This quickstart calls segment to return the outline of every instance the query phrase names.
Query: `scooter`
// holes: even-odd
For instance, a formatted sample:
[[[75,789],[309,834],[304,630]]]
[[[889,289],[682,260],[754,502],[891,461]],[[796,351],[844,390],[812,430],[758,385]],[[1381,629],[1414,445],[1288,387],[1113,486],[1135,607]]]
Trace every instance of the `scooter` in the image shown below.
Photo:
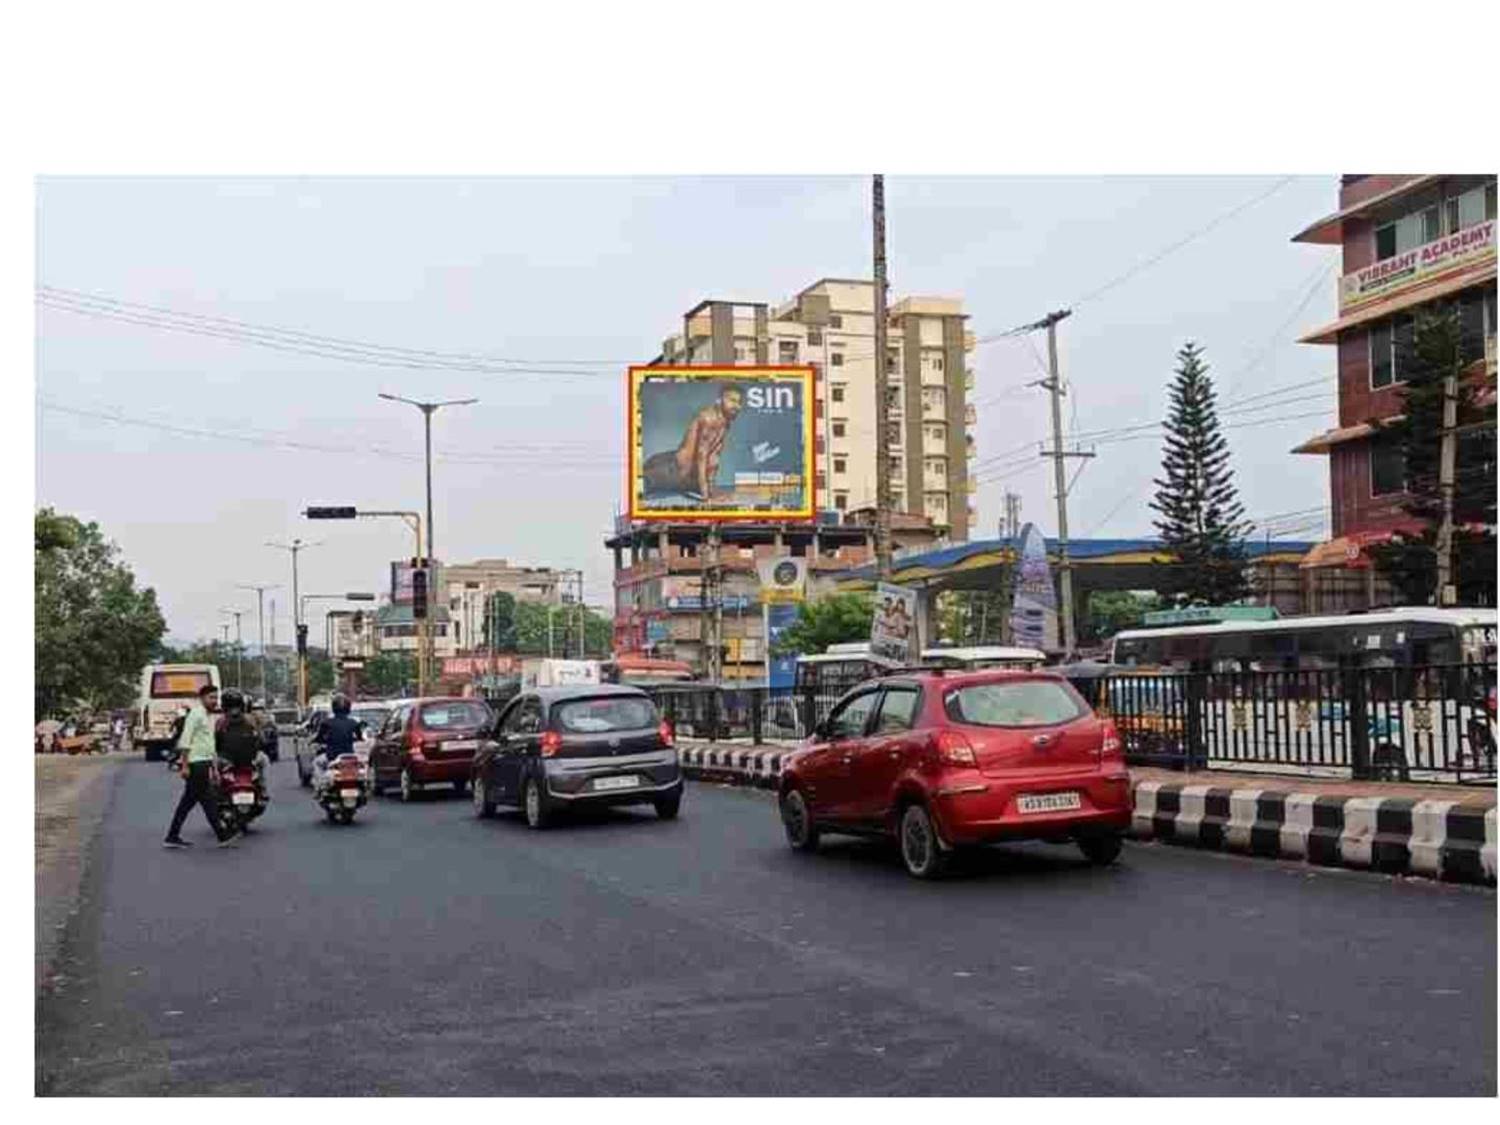
[[[218,767],[219,782],[218,803],[221,826],[225,830],[243,832],[248,830],[249,824],[264,813],[268,804],[268,797],[258,782],[254,766],[236,766],[221,760]]]
[[[355,753],[346,753],[338,756],[314,777],[314,799],[323,810],[331,823],[351,824],[358,810],[367,803],[371,785],[369,768]]]

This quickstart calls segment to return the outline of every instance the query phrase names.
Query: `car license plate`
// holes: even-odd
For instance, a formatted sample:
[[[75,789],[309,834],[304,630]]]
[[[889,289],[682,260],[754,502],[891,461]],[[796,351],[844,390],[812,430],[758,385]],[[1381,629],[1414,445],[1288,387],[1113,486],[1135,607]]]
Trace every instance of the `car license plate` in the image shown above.
[[[253,805],[255,801],[255,797],[253,793],[245,792],[238,792],[232,795],[232,802],[236,805]]]
[[[458,751],[477,750],[479,745],[478,740],[455,740],[453,741],[447,741],[442,744],[442,749],[446,751]]]
[[[626,776],[604,777],[592,779],[592,790],[599,791],[618,790],[635,788],[640,784],[640,780],[636,775]]]
[[[1081,809],[1081,798],[1078,792],[1071,792],[1025,795],[1019,797],[1017,803],[1019,811],[1024,814],[1074,810]]]

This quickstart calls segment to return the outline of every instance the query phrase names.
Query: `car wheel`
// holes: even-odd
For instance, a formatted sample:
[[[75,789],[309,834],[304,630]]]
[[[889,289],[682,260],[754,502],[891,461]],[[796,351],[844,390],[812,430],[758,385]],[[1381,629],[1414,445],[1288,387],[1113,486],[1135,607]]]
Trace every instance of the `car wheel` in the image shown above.
[[[538,831],[547,827],[551,820],[551,814],[546,797],[538,780],[531,776],[524,782],[522,804],[527,826]]]
[[[472,799],[475,816],[482,819],[493,817],[496,807],[494,803],[487,799],[486,788],[482,780],[476,778],[472,784]]]
[[[400,776],[400,797],[402,802],[409,803],[414,801],[418,791],[408,768],[403,767]]]
[[[1123,842],[1122,835],[1117,832],[1094,832],[1080,835],[1077,839],[1078,846],[1090,863],[1099,866],[1111,865],[1119,856],[1122,850]]]
[[[917,878],[930,879],[941,876],[947,864],[947,857],[940,847],[936,830],[928,811],[921,804],[911,804],[904,810],[900,823],[900,842],[902,858],[908,873]]]
[[[656,812],[659,818],[665,820],[672,820],[678,816],[682,800],[682,791],[678,792],[669,796],[655,799],[653,803]]]
[[[783,794],[779,803],[782,820],[788,843],[795,851],[810,852],[817,848],[819,841],[819,832],[805,797],[799,789],[793,788]]]

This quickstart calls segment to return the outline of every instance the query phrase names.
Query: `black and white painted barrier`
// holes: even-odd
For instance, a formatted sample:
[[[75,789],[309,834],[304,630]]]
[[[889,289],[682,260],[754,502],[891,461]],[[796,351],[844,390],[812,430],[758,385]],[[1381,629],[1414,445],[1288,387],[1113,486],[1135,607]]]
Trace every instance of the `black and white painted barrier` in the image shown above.
[[[1332,796],[1261,787],[1229,787],[1138,779],[1133,785],[1133,836],[1140,838],[1268,857],[1297,859],[1319,865],[1349,867],[1475,883],[1496,883],[1496,810],[1452,801],[1373,796]],[[720,743],[679,745],[684,772],[691,778],[774,789],[791,747],[757,747]]]
[[[1456,881],[1494,884],[1496,880],[1496,810],[1452,801],[1372,796],[1333,796],[1257,787],[1234,788],[1143,780],[1133,784],[1133,833],[1136,837],[1263,856],[1304,860],[1313,864],[1370,869],[1388,873],[1419,875]]]

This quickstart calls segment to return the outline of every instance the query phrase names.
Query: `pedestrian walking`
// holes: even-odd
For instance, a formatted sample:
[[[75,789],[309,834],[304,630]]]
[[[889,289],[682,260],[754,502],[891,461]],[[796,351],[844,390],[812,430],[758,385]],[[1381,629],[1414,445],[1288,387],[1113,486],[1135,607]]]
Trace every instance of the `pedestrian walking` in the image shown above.
[[[195,804],[201,806],[221,847],[234,844],[237,836],[233,830],[225,831],[219,824],[216,793],[216,750],[214,712],[218,711],[218,689],[207,684],[198,693],[198,702],[188,711],[177,746],[184,780],[184,789],[174,812],[164,846],[170,848],[188,847],[189,843],[181,838],[180,831],[186,818]]]

